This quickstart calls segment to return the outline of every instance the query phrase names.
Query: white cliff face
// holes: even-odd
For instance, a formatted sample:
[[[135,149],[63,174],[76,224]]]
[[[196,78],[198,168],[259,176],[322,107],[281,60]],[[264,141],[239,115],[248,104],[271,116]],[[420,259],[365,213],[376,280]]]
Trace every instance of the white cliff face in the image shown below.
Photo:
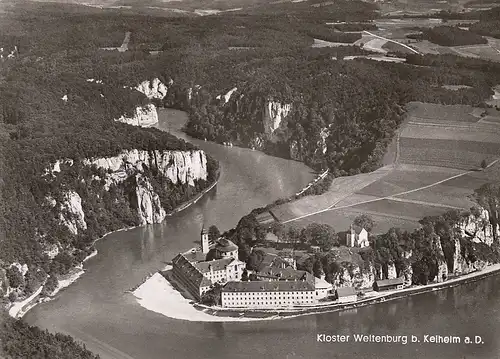
[[[89,166],[93,165],[106,171],[105,178],[93,175],[92,181],[99,181],[104,180],[104,187],[107,191],[112,184],[118,184],[135,175],[137,185],[135,189],[137,201],[137,209],[141,224],[161,222],[165,217],[166,211],[162,208],[158,194],[154,190],[147,177],[143,175],[146,170],[154,168],[174,184],[187,184],[194,186],[196,180],[208,180],[206,153],[202,150],[182,151],[154,151],[130,150],[112,157],[89,159],[83,161],[84,165]],[[82,209],[80,196],[74,190],[64,193],[64,200],[60,207],[60,220],[72,233],[77,234],[79,230],[86,229],[85,217]],[[59,160],[45,171],[54,175],[61,170],[60,165],[65,160]],[[46,201],[47,205],[54,207],[56,203],[54,198],[47,196]]]
[[[215,98],[218,100],[224,99],[224,104],[228,103],[232,95],[238,89],[235,87],[230,90],[224,95],[223,96],[219,95]]]
[[[83,230],[87,229],[87,225],[85,221],[85,215],[83,211],[81,201],[81,197],[74,191],[69,191],[64,194],[64,198],[63,202],[60,206],[61,213],[60,214],[60,219],[61,223],[65,225],[70,231],[72,233],[76,235],[79,230]]]
[[[11,269],[13,267],[17,268],[18,271],[24,276],[25,276],[29,269],[27,265],[27,264],[20,265],[22,264],[15,262],[10,265]]]
[[[136,90],[146,95],[150,99],[163,99],[167,95],[168,91],[168,86],[164,84],[157,78],[156,78],[151,81],[146,80],[136,86]],[[169,85],[173,84],[173,80],[170,80]]]
[[[134,126],[149,127],[157,123],[158,121],[158,115],[154,104],[148,104],[144,106],[139,106],[135,108],[135,112],[133,116],[129,117],[125,117],[124,115],[114,121],[126,123]]]
[[[494,238],[492,225],[490,224],[488,211],[484,209],[481,209],[478,217],[472,214],[468,215],[459,225],[459,229],[463,238],[470,238],[474,242],[479,243],[481,242],[491,246]],[[497,230],[498,233],[498,227]]]
[[[59,248],[56,244],[52,244],[54,245],[51,245],[46,249],[44,253],[51,259],[55,258],[59,253]]]
[[[453,274],[464,274],[481,268],[488,264],[481,261],[470,263],[463,257],[460,237],[469,240],[475,243],[483,243],[489,246],[493,245],[494,237],[494,230],[489,220],[489,214],[487,210],[480,208],[478,215],[470,214],[462,219],[462,221],[455,227],[460,235],[461,236],[454,239],[453,268]],[[498,236],[500,233],[498,226],[496,229]]]
[[[87,165],[95,165],[100,168],[111,171],[105,180],[107,189],[111,183],[118,183],[123,181],[132,175],[138,172],[142,172],[147,168],[156,168],[166,177],[175,184],[180,183],[194,186],[194,181],[200,179],[207,180],[207,162],[205,152],[201,150],[187,151],[160,151],[156,150],[152,152],[136,150],[124,151],[118,156],[88,160],[83,161]]]
[[[289,113],[291,109],[291,104],[281,104],[280,102],[270,101],[266,103],[265,110],[264,126],[266,134],[273,134],[274,131],[279,128],[282,121]]]
[[[435,279],[436,282],[441,282],[447,279],[448,275],[448,268],[447,264],[445,260],[441,260],[438,264],[438,271],[437,275]],[[435,242],[435,244],[438,248],[437,250],[441,253],[443,253],[442,244],[441,246],[441,241],[438,237]],[[444,258],[444,253],[443,256]]]
[[[51,174],[49,175],[55,176],[55,174],[60,172],[61,170],[61,165],[67,165],[72,166],[73,164],[73,160],[71,159],[64,159],[62,160],[57,160],[53,165],[46,169],[45,170],[43,175],[45,176]]]
[[[342,267],[341,271],[336,273],[334,276],[332,284],[337,287],[344,287],[348,286],[356,288],[368,288],[372,287],[375,280],[375,273],[374,269],[371,264],[368,270],[361,270],[358,265],[351,264],[351,268]]]
[[[326,140],[329,136],[330,134],[329,129],[325,127],[325,128],[322,129],[320,133],[321,140],[319,141],[318,142],[318,146],[321,150],[323,154],[325,154],[327,150],[327,147]]]
[[[141,224],[161,223],[167,214],[161,205],[159,195],[154,191],[152,186],[147,177],[142,176],[141,174],[136,174],[136,181],[137,184],[136,188],[137,208]]]

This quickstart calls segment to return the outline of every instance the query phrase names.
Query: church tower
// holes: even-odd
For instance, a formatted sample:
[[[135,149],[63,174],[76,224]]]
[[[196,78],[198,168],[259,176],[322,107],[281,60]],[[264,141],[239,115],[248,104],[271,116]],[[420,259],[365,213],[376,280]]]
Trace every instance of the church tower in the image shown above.
[[[208,231],[203,227],[202,226],[201,235],[201,243],[202,253],[207,254],[209,251],[209,244]]]

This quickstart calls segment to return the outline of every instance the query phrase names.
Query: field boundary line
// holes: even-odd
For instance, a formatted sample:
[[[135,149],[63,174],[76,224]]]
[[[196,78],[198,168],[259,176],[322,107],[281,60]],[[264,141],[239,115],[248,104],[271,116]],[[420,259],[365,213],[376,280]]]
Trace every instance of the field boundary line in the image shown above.
[[[404,198],[392,197],[387,199],[395,202],[408,203],[423,205],[426,206],[442,207],[445,208],[463,210],[468,208],[454,206],[440,203],[429,202],[416,200],[408,199]]]
[[[444,179],[425,186],[410,190],[374,199],[363,201],[356,203],[337,207],[333,207],[338,203],[338,201],[324,209],[284,221],[281,223],[284,224],[289,223],[298,220],[329,211],[331,211],[348,208],[364,204],[376,202],[378,201],[391,199],[391,197],[395,197],[411,193],[430,188],[443,183],[466,175],[477,171],[473,170],[467,171]],[[492,166],[500,160],[500,158],[493,161],[485,167],[488,168]]]
[[[422,54],[418,51],[408,46],[397,41],[380,36],[372,33],[368,31],[364,30],[363,32],[367,34],[375,37],[381,39],[386,40],[386,41],[395,43],[404,47],[419,55],[421,55]]]

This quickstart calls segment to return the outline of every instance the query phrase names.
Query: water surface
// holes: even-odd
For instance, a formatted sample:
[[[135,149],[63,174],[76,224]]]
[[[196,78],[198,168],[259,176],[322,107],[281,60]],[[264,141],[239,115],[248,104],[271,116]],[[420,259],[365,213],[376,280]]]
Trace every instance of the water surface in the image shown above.
[[[184,113],[171,110],[160,111],[160,128],[171,131],[202,148],[221,162],[222,172],[217,188],[188,209],[169,218],[164,223],[111,234],[96,244],[99,254],[85,263],[86,273],[74,284],[61,292],[53,301],[36,307],[25,316],[26,321],[47,329],[71,334],[103,358],[147,359],[208,358],[230,359],[267,357],[272,358],[343,358],[375,359],[384,358],[453,359],[472,358],[491,359],[500,357],[500,348],[495,335],[500,331],[500,276],[463,286],[345,312],[306,316],[290,319],[261,322],[229,323],[200,323],[175,320],[143,309],[126,290],[140,284],[145,276],[159,269],[177,253],[194,245],[202,224],[216,224],[222,231],[235,226],[238,220],[252,209],[296,192],[313,178],[311,170],[301,163],[272,157],[248,149],[223,147],[212,143],[190,139],[178,132],[186,118]],[[392,344],[318,343],[316,335],[321,334],[372,334],[415,335],[422,338],[427,334],[471,336],[480,335],[484,341],[483,345]]]

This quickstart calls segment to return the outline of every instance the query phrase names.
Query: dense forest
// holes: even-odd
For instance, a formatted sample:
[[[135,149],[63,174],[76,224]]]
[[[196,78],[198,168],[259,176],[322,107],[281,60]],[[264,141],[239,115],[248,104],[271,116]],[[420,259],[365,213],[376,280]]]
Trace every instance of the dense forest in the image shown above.
[[[44,359],[48,358],[69,359],[97,359],[100,357],[93,354],[83,346],[77,343],[74,339],[67,335],[59,334],[53,334],[33,326],[29,326],[21,320],[16,320],[9,317],[4,313],[0,311],[0,357],[8,359]]]
[[[294,56],[288,54],[274,54],[272,58],[255,60],[247,64],[244,72],[236,73],[244,64],[225,72],[225,81],[234,78],[219,94],[223,94],[232,88],[237,88],[227,103],[221,103],[207,90],[202,89],[200,96],[190,106],[190,118],[186,131],[193,136],[221,142],[230,142],[260,149],[272,154],[303,161],[315,168],[330,168],[335,175],[350,174],[375,169],[402,118],[407,101],[419,101],[446,104],[460,104],[481,105],[491,94],[491,87],[500,80],[497,65],[486,61],[455,58],[447,58],[430,66],[416,67],[410,65],[427,62],[440,57],[408,55],[410,64],[383,64],[366,61],[331,61],[326,49],[314,56],[302,56],[298,50]],[[266,104],[272,101],[283,105],[292,104],[290,112],[272,134],[266,129],[271,121],[265,111]],[[442,89],[440,85],[448,83],[467,84],[473,88],[454,92]],[[327,138],[322,138],[322,133],[328,133]],[[327,149],[323,152],[318,149],[323,146]],[[458,69],[454,63],[462,64]]]
[[[93,241],[108,231],[139,224],[130,193],[134,178],[104,190],[104,170],[83,164],[85,158],[113,156],[125,150],[192,150],[193,146],[159,130],[136,127],[113,121],[122,115],[132,115],[136,107],[151,102],[142,94],[130,88],[145,80],[157,78],[169,86],[167,97],[153,101],[156,105],[185,109],[190,117],[186,132],[197,137],[255,147],[272,154],[303,161],[317,169],[331,169],[330,175],[310,192],[325,190],[332,177],[374,170],[402,119],[405,103],[416,100],[452,104],[478,105],[491,94],[491,87],[500,83],[500,72],[497,65],[479,60],[431,56],[408,56],[409,64],[384,64],[367,61],[343,61],[344,56],[368,54],[358,47],[313,48],[314,38],[350,44],[360,37],[346,32],[373,28],[371,21],[377,16],[375,5],[358,1],[314,2],[310,3],[270,4],[263,9],[257,7],[245,13],[200,17],[160,17],[118,13],[111,11],[81,13],[73,8],[50,4],[37,4],[33,11],[24,3],[13,6],[14,12],[0,15],[0,46],[13,56],[0,59],[0,261],[0,296],[13,300],[31,293],[44,282],[50,290],[56,285],[58,276],[67,272],[89,254]],[[63,335],[54,336],[9,319],[0,332],[4,352],[6,357],[38,357],[27,353],[46,353],[46,357],[90,358],[94,357]],[[67,190],[74,190],[81,198],[87,228],[75,235],[62,225],[58,208],[51,207],[49,198],[61,203]],[[157,191],[164,209],[169,210],[206,187],[207,183],[200,181],[193,188],[169,183],[149,168],[152,187]],[[251,213],[227,234],[238,243],[242,257],[248,259],[251,246],[266,235]],[[303,237],[324,247],[337,246],[337,238],[330,228],[308,228]],[[265,110],[270,102],[291,108],[276,129],[269,131],[270,117]],[[58,176],[46,177],[46,169],[60,159],[72,160],[72,165],[62,164]],[[128,52],[101,50],[121,45],[125,32],[131,32]],[[218,170],[216,162],[208,157],[209,182],[214,180]],[[468,84],[470,89],[447,91],[441,84]],[[46,248],[56,244],[61,251],[53,258],[48,257]],[[227,103],[216,98],[237,87]],[[26,264],[27,272],[23,274],[13,263]],[[336,21],[340,24],[326,25],[325,21]],[[327,236],[315,238],[326,230]]]
[[[442,46],[459,46],[481,44],[486,44],[487,40],[483,37],[471,31],[460,29],[459,27],[447,26],[437,26],[437,27],[422,29],[422,38],[429,41]]]

